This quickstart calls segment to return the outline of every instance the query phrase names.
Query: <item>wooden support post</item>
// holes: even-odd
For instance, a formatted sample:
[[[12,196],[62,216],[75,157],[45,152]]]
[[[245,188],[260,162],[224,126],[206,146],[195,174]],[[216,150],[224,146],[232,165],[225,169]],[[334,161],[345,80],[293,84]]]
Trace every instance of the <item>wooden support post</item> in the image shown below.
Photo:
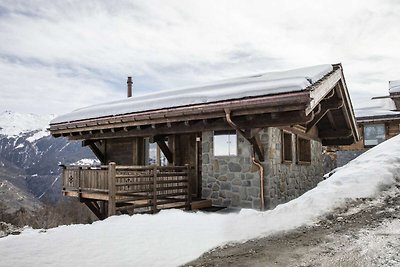
[[[165,141],[157,141],[158,146],[161,150],[167,159],[169,163],[173,163],[173,154],[169,148],[166,144]]]
[[[96,156],[100,161],[103,164],[105,164],[105,156],[104,154],[96,144],[96,142],[92,140],[86,140],[82,141],[82,146],[89,146],[89,147]]]
[[[108,204],[108,216],[111,216],[116,215],[116,166],[115,162],[111,162],[109,163],[108,176],[108,193],[109,197]]]
[[[68,178],[66,178],[66,166],[64,165],[60,165],[60,166],[62,169],[62,183],[63,189],[62,189],[64,192],[67,182],[68,182]]]
[[[82,167],[79,167],[78,170],[78,184],[77,182],[78,188],[78,196],[79,200],[81,200],[82,192],[81,186],[82,187],[81,183]]]
[[[105,218],[104,214],[102,214],[100,208],[95,201],[84,201],[84,203],[95,215],[99,220],[104,220]]]
[[[157,212],[157,166],[154,166],[153,171],[153,198],[152,202],[153,206],[153,214]]]
[[[190,185],[191,180],[189,176],[190,174],[190,168],[189,164],[186,164],[185,167],[186,167],[187,181],[187,208],[185,209],[190,210],[191,208],[191,196],[192,198],[191,189],[191,183]]]

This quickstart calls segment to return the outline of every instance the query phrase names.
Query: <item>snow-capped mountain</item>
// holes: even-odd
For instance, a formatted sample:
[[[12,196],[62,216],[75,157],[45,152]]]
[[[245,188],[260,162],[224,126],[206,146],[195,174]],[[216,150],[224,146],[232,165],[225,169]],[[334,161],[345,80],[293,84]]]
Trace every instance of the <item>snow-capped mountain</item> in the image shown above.
[[[93,159],[95,157],[89,149],[81,147],[81,142],[70,142],[63,138],[52,138],[47,130],[50,121],[55,115],[46,115],[42,116],[33,114],[23,114],[10,111],[0,112],[0,182],[5,181],[10,182],[16,187],[36,197],[56,199],[61,197],[61,188],[59,176],[59,164],[70,164],[78,161],[84,158]],[[10,190],[6,185],[9,183],[4,183],[5,185],[0,188],[0,200],[7,194],[1,194],[1,191]]]
[[[23,114],[10,111],[5,111],[0,114],[0,135],[2,135],[15,138],[21,136],[25,136],[28,141],[33,142],[45,136],[48,136],[49,134],[47,130],[49,123],[55,116],[53,115],[42,115],[42,116],[34,114]]]

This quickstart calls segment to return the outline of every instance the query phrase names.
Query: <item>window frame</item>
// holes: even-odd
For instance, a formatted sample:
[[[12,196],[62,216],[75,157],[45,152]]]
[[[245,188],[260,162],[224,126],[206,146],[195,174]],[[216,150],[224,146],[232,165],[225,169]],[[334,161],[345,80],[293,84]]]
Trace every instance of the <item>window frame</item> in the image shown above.
[[[294,162],[293,151],[293,133],[286,131],[282,130],[281,133],[281,162],[287,164],[291,164]],[[289,135],[290,137],[290,159],[286,159],[285,157],[286,155],[285,150],[286,144],[285,139],[285,135]]]
[[[364,147],[369,148],[373,147],[387,140],[386,124],[384,123],[371,123],[369,124],[364,124],[362,128],[363,138],[363,143]],[[366,127],[370,127],[373,126],[383,126],[384,133],[384,137],[383,141],[379,142],[376,144],[368,144],[368,145],[364,142],[366,141],[365,134],[365,129]],[[376,138],[375,140],[377,140]]]
[[[308,165],[312,163],[312,153],[311,144],[311,140],[297,135],[296,138],[296,162],[301,165],[304,164],[304,165]],[[302,151],[302,149],[300,149],[300,140],[303,140],[307,142],[308,144],[307,148],[309,149],[309,160],[307,159],[306,161],[302,159],[301,155]]]
[[[218,158],[225,157],[237,157],[238,155],[238,135],[236,131],[237,130],[226,130],[222,131],[213,131],[212,144],[213,142],[213,156]],[[236,145],[235,149],[236,149],[235,154],[225,155],[216,155],[215,150],[216,146],[215,145],[215,136],[220,136],[224,135],[235,135]]]

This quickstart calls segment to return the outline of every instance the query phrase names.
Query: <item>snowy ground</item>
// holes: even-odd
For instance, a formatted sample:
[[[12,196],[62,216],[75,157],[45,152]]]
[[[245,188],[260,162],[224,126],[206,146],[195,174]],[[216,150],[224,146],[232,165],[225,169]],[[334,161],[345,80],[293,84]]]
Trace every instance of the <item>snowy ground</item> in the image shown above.
[[[397,136],[370,150],[353,161],[335,172],[327,179],[297,199],[279,206],[273,210],[264,212],[249,210],[243,210],[237,213],[225,214],[194,212],[185,212],[178,210],[163,211],[156,215],[114,216],[102,222],[96,222],[91,225],[80,225],[64,226],[45,231],[26,229],[20,236],[10,236],[0,239],[0,255],[2,266],[44,266],[48,265],[65,266],[73,265],[90,266],[177,266],[195,259],[208,250],[235,242],[244,242],[251,239],[267,237],[302,227],[314,227],[326,216],[333,213],[339,208],[348,206],[356,199],[375,198],[398,182],[400,175],[400,136]],[[372,206],[365,203],[365,208]],[[394,227],[388,224],[387,228]]]
[[[400,266],[400,195],[399,184],[384,192],[377,199],[359,199],[326,215],[321,221],[311,226],[301,227],[295,230],[249,241],[242,244],[233,244],[213,250],[205,254],[200,258],[187,264],[186,266],[201,266],[205,267],[216,266],[272,266],[276,267],[313,266],[347,266],[351,267],[372,266]]]

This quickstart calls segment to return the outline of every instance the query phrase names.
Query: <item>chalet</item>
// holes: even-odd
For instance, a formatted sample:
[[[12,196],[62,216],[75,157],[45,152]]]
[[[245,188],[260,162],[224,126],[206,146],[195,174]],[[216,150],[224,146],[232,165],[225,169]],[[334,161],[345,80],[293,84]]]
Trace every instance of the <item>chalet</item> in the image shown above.
[[[100,218],[120,213],[156,212],[165,208],[181,208],[194,209],[211,205],[218,206],[251,208],[264,210],[293,199],[315,186],[322,179],[322,145],[350,145],[359,140],[357,128],[341,64],[328,64],[287,71],[266,73],[222,81],[192,88],[161,92],[132,97],[132,79],[128,78],[128,98],[121,100],[83,108],[58,117],[50,123],[50,132],[55,137],[65,137],[71,140],[82,140],[82,144],[91,148],[102,164],[98,166],[63,166],[63,192],[65,196],[77,197],[84,203]]]
[[[355,109],[356,120],[361,136],[359,141],[352,145],[339,147],[337,153],[337,161],[338,166],[341,166],[364,152],[370,148],[400,133],[400,80],[395,81],[389,81],[389,95],[373,97],[368,105],[362,108]]]

